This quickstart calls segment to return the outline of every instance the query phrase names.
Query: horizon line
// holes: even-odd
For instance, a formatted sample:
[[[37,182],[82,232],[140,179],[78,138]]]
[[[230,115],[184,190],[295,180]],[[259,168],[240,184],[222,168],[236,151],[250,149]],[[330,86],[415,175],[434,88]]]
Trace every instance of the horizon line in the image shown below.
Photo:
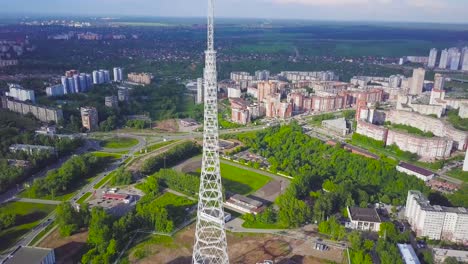
[[[246,17],[224,16],[217,16],[217,18],[224,19],[254,20],[290,21],[299,21],[322,22],[350,22],[379,23],[401,23],[424,24],[453,25],[468,25],[468,21],[426,21],[422,20],[418,21],[414,20],[372,20],[350,19],[328,19],[298,18],[276,17],[273,18],[269,17]],[[206,17],[201,15],[193,16],[179,16],[175,15],[167,16],[143,15],[125,14],[82,14],[60,13],[18,13],[16,12],[12,13],[0,11],[0,15],[6,15],[11,16],[10,19],[14,18],[21,19],[30,16],[34,16],[38,17],[43,16],[58,17],[69,16],[87,18],[103,18],[108,17],[117,19],[124,18],[160,18],[179,19],[183,18],[190,19],[206,19]],[[9,19],[7,18],[0,18],[0,20],[5,19]]]

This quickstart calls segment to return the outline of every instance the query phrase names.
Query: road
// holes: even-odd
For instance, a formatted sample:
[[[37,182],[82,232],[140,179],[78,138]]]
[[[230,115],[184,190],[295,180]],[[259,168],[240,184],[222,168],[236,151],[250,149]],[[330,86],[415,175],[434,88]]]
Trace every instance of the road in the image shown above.
[[[66,161],[74,155],[80,155],[88,152],[88,149],[95,149],[99,145],[97,142],[89,140],[85,140],[85,145],[76,150],[73,154],[66,157],[63,157],[53,164],[48,166],[25,180],[25,184],[27,182],[32,183],[35,179],[40,178],[45,176],[49,170],[60,168]],[[10,189],[4,193],[0,195],[0,204],[11,201],[22,191],[25,189],[19,185]]]
[[[34,238],[51,224],[55,220],[56,216],[55,211],[54,211],[44,219],[34,228],[15,243],[16,244],[6,251],[7,255],[19,246],[26,246],[30,244]],[[111,172],[117,168],[123,163],[124,159],[123,158],[114,162],[105,168],[103,172],[99,174],[89,183],[76,192],[76,194],[67,201],[71,202],[75,205],[78,200],[88,192],[94,192],[94,185],[95,185]],[[7,201],[18,200],[28,202],[55,204],[60,204],[61,202],[36,199],[17,199],[16,196],[22,189],[10,190],[7,194],[2,195],[3,202]],[[88,149],[99,149],[98,142],[86,140],[86,144],[74,153],[77,155],[82,154],[88,151]],[[57,163],[52,166],[49,166],[45,169],[28,180],[31,180],[40,177],[42,177],[46,174],[48,170],[60,167],[70,157],[60,159]],[[145,142],[138,142],[140,143],[130,150],[129,155],[132,155],[145,146]],[[3,258],[7,256],[0,256],[0,264]]]

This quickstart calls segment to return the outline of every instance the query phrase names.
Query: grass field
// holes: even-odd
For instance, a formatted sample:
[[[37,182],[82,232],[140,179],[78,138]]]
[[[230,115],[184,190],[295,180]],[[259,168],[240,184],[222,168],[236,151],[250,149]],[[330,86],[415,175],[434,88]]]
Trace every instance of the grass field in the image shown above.
[[[115,175],[115,171],[114,171],[110,173],[106,176],[94,186],[95,189],[99,189],[100,188],[107,183],[110,179],[112,177]]]
[[[461,180],[466,183],[467,181],[468,183],[468,172],[462,171],[462,169],[460,168],[456,168],[446,173],[450,176],[457,179]]]
[[[227,164],[221,163],[221,174],[223,178],[223,184],[228,191],[240,194],[246,195],[255,192],[269,182],[270,178],[266,176],[250,171],[233,166]]]
[[[109,157],[115,159],[120,159],[122,156],[122,154],[118,153],[99,152],[92,152],[93,155],[97,157]]]
[[[76,203],[81,204],[84,202],[86,202],[84,201],[92,195],[92,194],[91,192],[87,192],[87,193],[83,195],[80,199],[78,199]]]
[[[176,141],[172,140],[171,141],[161,142],[151,145],[147,147],[147,151],[148,153],[163,147],[173,143]]]
[[[242,225],[242,227],[246,228],[263,229],[283,229],[288,228],[277,223],[273,224],[266,224],[255,222],[254,223],[248,222],[244,222]]]
[[[184,197],[178,196],[174,194],[170,193],[164,193],[164,194],[160,196],[156,199],[157,203],[161,206],[165,206],[169,205],[178,207],[181,206],[189,206],[195,204],[195,201],[190,200]]]
[[[0,207],[0,213],[6,211],[15,213],[17,215],[16,220],[16,225],[5,230],[0,231],[0,251],[8,249],[13,243],[19,239],[30,230],[34,228],[39,222],[55,209],[55,205],[49,205],[30,203],[16,202],[12,202],[7,204]]]
[[[121,137],[115,137],[113,138],[107,139],[101,142],[101,146],[105,148],[116,149],[130,148],[138,144],[138,140],[133,138]]]

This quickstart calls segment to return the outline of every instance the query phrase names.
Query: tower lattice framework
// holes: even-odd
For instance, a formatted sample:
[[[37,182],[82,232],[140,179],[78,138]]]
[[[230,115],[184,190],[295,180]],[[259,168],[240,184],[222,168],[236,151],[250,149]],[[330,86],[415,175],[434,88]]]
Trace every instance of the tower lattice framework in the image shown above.
[[[223,196],[220,170],[219,149],[217,87],[216,52],[214,49],[214,0],[208,0],[207,47],[205,54],[204,85],[204,123],[203,146],[203,155],[198,206],[195,242],[192,262],[195,264],[229,264],[227,249],[223,204]]]

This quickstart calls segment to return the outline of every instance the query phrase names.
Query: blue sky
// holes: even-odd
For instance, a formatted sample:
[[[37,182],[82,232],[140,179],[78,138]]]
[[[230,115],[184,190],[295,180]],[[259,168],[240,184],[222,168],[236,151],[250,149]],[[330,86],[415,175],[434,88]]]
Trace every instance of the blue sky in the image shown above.
[[[468,0],[216,0],[217,16],[221,17],[278,18],[292,18],[318,20],[396,21],[452,22],[461,23],[468,23]],[[74,0],[0,0],[0,13],[12,13],[29,14],[33,13],[56,14],[101,15],[107,14],[116,15],[155,16],[197,17],[204,16],[206,7],[206,0]]]

